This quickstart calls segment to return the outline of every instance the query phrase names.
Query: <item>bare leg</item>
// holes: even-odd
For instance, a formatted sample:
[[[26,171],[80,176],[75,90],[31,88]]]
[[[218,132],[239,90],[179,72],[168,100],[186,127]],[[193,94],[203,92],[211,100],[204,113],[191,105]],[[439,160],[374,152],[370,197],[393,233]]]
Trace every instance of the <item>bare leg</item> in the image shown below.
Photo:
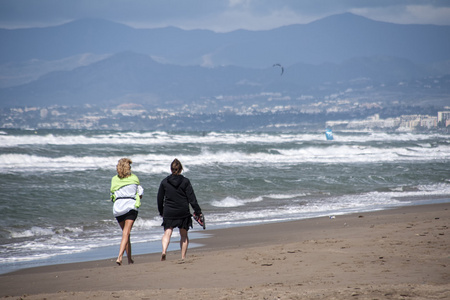
[[[180,240],[181,258],[184,259],[185,259],[189,243],[188,232],[186,229],[179,228],[180,236]]]
[[[127,252],[128,263],[133,263],[133,261],[131,255],[131,248],[130,235],[132,227],[134,223],[134,220],[126,220],[124,221],[119,223],[122,229],[122,238],[118,257],[116,261],[117,264],[121,265],[122,263],[123,255],[126,250]]]
[[[128,241],[125,251],[127,254],[128,265],[129,264],[133,264],[134,262],[133,258],[132,260],[131,244],[131,238],[130,240],[131,235],[131,233],[128,237]]]
[[[161,261],[163,261],[166,259],[166,255],[167,249],[169,245],[171,237],[173,232],[173,228],[169,228],[164,231],[164,234],[162,238],[162,254]]]

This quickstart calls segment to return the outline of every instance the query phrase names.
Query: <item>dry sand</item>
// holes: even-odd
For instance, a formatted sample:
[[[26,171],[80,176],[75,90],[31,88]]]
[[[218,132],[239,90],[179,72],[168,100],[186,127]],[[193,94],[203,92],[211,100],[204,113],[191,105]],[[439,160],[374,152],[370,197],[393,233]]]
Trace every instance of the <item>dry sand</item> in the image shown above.
[[[189,250],[187,259],[181,262],[179,251],[170,252],[165,262],[160,262],[160,254],[153,254],[136,256],[134,265],[116,266],[114,258],[98,261],[40,267],[18,271],[0,276],[0,297],[11,299],[235,299],[450,299],[450,203],[405,207],[384,211],[338,216],[334,219],[326,217],[290,222],[207,231],[212,237],[196,241],[206,246]]]

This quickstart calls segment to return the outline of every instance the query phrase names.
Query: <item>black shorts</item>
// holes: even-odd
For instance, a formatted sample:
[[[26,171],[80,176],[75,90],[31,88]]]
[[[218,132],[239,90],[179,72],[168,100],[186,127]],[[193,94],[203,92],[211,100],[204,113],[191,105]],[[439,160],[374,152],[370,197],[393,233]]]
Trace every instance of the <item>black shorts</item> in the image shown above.
[[[193,225],[191,216],[188,217],[180,219],[173,219],[163,218],[163,223],[160,225],[164,227],[164,231],[165,230],[169,228],[177,228],[184,229],[188,231],[191,226],[192,229]]]
[[[118,223],[120,223],[126,220],[131,220],[135,221],[138,215],[138,211],[136,210],[130,210],[130,211],[123,215],[116,217],[116,221],[117,219]]]

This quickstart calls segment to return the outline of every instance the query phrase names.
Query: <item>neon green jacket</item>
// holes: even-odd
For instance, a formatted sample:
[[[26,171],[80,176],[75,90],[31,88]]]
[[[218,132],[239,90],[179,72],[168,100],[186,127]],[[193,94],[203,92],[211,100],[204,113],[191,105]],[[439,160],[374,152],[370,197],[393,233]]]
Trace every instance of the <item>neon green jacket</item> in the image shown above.
[[[111,183],[111,190],[110,188],[111,195],[111,199],[114,203],[116,199],[116,197],[115,192],[121,188],[125,186],[134,184],[137,185],[141,185],[137,176],[133,174],[131,174],[131,175],[125,178],[119,178],[117,174],[112,178]],[[137,188],[135,198],[136,201],[135,206],[137,208],[139,208],[141,204],[140,197],[140,196]]]

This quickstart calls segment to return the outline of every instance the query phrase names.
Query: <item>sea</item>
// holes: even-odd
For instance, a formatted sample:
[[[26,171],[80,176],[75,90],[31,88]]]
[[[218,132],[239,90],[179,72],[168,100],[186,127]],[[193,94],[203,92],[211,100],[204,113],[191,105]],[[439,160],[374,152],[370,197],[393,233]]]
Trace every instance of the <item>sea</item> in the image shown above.
[[[337,220],[344,214],[383,210],[404,206],[450,202],[450,135],[445,133],[333,131],[334,140],[327,140],[324,131],[297,132],[194,132],[140,131],[41,130],[0,130],[0,274],[26,268],[56,264],[117,258],[122,231],[113,216],[109,190],[111,179],[116,173],[116,164],[120,158],[127,157],[132,160],[132,172],[138,176],[144,189],[144,197],[131,236],[133,255],[161,252],[162,220],[157,211],[156,197],[160,181],[169,175],[171,161],[177,157],[184,166],[184,175],[190,179],[206,220],[206,231],[195,223],[190,232],[192,247],[201,247],[203,239],[211,237],[211,229],[226,228],[322,217]],[[179,237],[175,231],[170,250],[177,250]]]

